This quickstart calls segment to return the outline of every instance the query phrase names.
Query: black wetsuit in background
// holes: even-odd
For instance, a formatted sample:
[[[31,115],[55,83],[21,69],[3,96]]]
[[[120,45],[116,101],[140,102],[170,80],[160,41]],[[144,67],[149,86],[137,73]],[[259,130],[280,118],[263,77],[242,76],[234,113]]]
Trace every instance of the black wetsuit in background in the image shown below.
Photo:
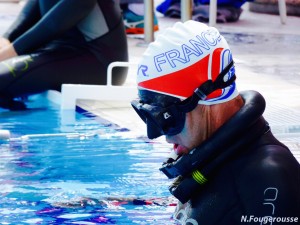
[[[16,20],[3,36],[12,42],[18,56],[4,61],[0,62],[0,100],[38,93],[49,89],[60,90],[63,83],[82,84],[106,84],[106,73],[107,67],[111,62],[118,61],[128,61],[127,41],[119,4],[113,0],[28,0],[26,4]],[[120,85],[124,83],[127,73],[127,69],[123,68],[117,68],[113,70],[112,81],[114,85]]]

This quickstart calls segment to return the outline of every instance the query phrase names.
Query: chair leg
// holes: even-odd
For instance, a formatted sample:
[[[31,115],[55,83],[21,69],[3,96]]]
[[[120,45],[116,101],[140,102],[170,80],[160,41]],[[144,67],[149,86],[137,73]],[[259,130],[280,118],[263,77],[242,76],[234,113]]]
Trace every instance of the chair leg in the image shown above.
[[[281,21],[282,24],[286,24],[287,15],[286,4],[285,0],[278,0],[278,4],[280,17]]]
[[[193,3],[192,0],[181,0],[181,21],[184,22],[188,20],[191,20],[192,18],[192,7]]]
[[[216,24],[217,7],[217,0],[210,0],[209,11],[209,26],[215,26]]]

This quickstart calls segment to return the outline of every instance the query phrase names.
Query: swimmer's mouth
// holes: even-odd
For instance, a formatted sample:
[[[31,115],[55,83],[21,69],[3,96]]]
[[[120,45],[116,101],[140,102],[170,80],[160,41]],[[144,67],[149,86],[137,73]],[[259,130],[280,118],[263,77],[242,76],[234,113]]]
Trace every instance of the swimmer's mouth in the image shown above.
[[[167,163],[172,163],[178,160],[181,156],[182,155],[178,154],[177,149],[179,145],[180,144],[175,144],[174,143],[173,148],[169,155],[167,159],[163,164],[163,165]]]

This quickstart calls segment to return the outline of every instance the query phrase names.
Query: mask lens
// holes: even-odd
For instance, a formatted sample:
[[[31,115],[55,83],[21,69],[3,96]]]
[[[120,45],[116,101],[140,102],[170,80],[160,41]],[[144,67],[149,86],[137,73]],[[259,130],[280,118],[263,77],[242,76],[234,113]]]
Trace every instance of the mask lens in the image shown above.
[[[163,108],[165,107],[154,106],[136,101],[132,101],[131,103],[136,112],[147,125],[147,132],[148,138],[153,139],[158,137],[162,135],[175,135],[181,132],[183,128],[185,120],[185,113],[178,111],[175,105],[169,107]]]
[[[132,106],[136,112],[145,123],[147,123],[147,119],[146,116],[141,109],[143,104],[136,100],[133,100],[131,103]]]

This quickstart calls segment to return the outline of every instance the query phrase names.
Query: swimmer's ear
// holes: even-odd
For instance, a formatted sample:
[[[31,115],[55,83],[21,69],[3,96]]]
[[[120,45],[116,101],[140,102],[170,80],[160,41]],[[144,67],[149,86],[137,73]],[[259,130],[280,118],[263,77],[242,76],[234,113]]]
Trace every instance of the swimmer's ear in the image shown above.
[[[17,101],[12,99],[4,99],[0,98],[0,107],[6,109],[8,109],[12,111],[17,111],[26,110],[27,108],[25,103],[21,101]]]

